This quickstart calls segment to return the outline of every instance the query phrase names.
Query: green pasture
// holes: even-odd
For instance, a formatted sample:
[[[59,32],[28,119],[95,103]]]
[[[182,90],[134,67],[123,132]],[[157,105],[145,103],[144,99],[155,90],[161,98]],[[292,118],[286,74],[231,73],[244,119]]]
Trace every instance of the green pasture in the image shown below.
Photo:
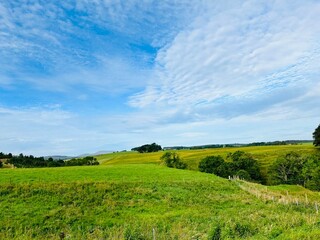
[[[307,144],[291,145],[267,146],[241,147],[223,148],[202,149],[196,150],[180,150],[174,151],[179,154],[182,160],[188,164],[188,168],[192,170],[197,170],[198,168],[199,161],[205,157],[211,155],[221,155],[222,157],[226,157],[228,153],[232,153],[239,150],[247,152],[253,155],[255,159],[257,159],[261,165],[262,171],[265,176],[267,168],[272,162],[280,156],[284,155],[290,151],[294,151],[304,155],[312,153],[319,152],[319,150],[315,149],[311,143],[305,143]],[[163,154],[163,151],[153,153],[124,152],[111,153],[97,156],[98,161],[103,165],[124,164],[141,164],[160,163],[160,158]]]
[[[123,152],[97,156],[102,165],[97,166],[21,169],[0,169],[0,239],[59,239],[62,232],[65,239],[212,239],[320,239],[320,214],[316,212],[316,207],[320,202],[319,193],[310,191],[298,186],[266,186],[234,180],[230,181],[213,175],[196,171],[172,169],[161,165],[159,159],[163,152],[144,154],[129,152]],[[184,161],[195,165],[202,157],[213,154],[225,155],[236,150],[244,150],[249,152],[266,165],[279,155],[287,151],[295,150],[303,153],[312,152],[313,148],[308,145],[299,145],[295,146],[285,146],[195,150],[178,151]],[[300,204],[295,204],[297,198]]]

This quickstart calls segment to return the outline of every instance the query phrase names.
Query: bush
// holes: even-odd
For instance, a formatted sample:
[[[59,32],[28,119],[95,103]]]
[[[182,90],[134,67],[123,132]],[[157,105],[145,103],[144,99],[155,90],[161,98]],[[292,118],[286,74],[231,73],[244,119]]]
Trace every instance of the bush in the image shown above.
[[[167,152],[163,154],[160,159],[163,161],[166,166],[172,168],[185,169],[187,168],[187,164],[181,161],[179,155],[177,153],[173,152]]]

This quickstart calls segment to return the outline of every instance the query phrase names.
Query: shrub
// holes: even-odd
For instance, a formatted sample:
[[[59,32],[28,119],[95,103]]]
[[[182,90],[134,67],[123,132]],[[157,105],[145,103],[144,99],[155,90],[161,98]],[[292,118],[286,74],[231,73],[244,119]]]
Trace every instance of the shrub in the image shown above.
[[[163,154],[160,159],[163,161],[166,166],[172,168],[185,169],[187,168],[187,164],[181,161],[179,155],[177,153],[173,152],[167,152]]]

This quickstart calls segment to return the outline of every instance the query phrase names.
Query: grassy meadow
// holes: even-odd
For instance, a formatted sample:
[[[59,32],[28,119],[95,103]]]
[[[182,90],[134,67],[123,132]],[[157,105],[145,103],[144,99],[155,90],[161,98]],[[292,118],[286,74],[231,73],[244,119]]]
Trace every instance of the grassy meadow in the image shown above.
[[[294,151],[303,154],[301,155],[313,153],[317,151],[310,142],[305,144],[293,145],[265,146],[242,147],[222,148],[203,149],[195,150],[180,150],[176,151],[180,156],[183,161],[187,163],[190,170],[197,170],[198,168],[199,161],[205,157],[211,155],[220,155],[225,158],[228,153],[232,153],[238,150],[247,152],[253,155],[256,160],[258,160],[261,166],[262,172],[265,175],[268,167],[276,158],[289,152]],[[143,154],[136,152],[119,152],[101,155],[97,156],[97,158],[101,164],[105,165],[122,164],[128,164],[143,163],[147,164],[152,163],[160,163],[160,158],[164,152],[160,151],[161,152]]]
[[[320,239],[320,214],[315,211],[320,201],[320,194],[305,189],[299,186],[265,186],[236,180],[232,181],[198,171],[173,169],[160,165],[159,159],[162,153],[141,154],[130,152],[123,152],[97,156],[102,165],[97,166],[21,169],[0,169],[0,239],[60,239],[59,235],[63,232],[65,239],[264,239]],[[298,145],[296,146],[283,146],[253,147],[242,149],[251,153],[266,167],[278,154],[295,149],[304,153],[314,151],[310,145]],[[205,156],[213,154],[223,155],[240,149],[226,149],[185,150],[177,152],[194,169],[200,159]]]

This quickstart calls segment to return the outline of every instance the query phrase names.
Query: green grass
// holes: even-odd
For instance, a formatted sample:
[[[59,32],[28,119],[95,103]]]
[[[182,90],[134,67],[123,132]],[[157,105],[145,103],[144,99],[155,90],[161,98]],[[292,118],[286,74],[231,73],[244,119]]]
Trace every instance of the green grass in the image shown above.
[[[65,234],[65,239],[211,239],[219,236],[223,239],[320,239],[320,215],[316,213],[314,203],[320,203],[319,193],[310,191],[298,186],[267,186],[239,181],[232,181],[196,171],[171,169],[161,165],[159,159],[162,153],[141,154],[130,152],[98,156],[101,166],[24,169],[0,169],[0,239],[58,239],[61,232]],[[243,149],[269,164],[278,154],[295,149],[304,153],[314,151],[310,146],[298,145],[298,146],[253,147]],[[184,151],[178,152],[187,163],[196,162],[202,157],[213,154],[225,155],[239,149],[219,149]],[[261,157],[267,155],[267,160]],[[298,198],[299,204],[295,204]],[[304,202],[307,197],[308,203]]]
[[[226,157],[228,153],[232,153],[238,150],[247,152],[253,155],[255,159],[257,159],[261,165],[263,175],[266,175],[267,169],[270,164],[280,156],[285,154],[291,151],[294,151],[302,154],[302,155],[315,153],[320,150],[314,148],[310,142],[306,144],[296,145],[265,146],[253,147],[225,148],[211,149],[189,150],[182,150],[176,151],[180,156],[184,162],[188,164],[189,169],[193,170],[197,170],[198,168],[199,161],[205,157],[211,155],[220,155]],[[98,161],[103,165],[124,164],[136,164],[143,163],[147,164],[154,163],[160,163],[160,158],[164,152],[160,151],[155,153],[149,153],[127,152],[123,152],[107,154],[97,156]]]

